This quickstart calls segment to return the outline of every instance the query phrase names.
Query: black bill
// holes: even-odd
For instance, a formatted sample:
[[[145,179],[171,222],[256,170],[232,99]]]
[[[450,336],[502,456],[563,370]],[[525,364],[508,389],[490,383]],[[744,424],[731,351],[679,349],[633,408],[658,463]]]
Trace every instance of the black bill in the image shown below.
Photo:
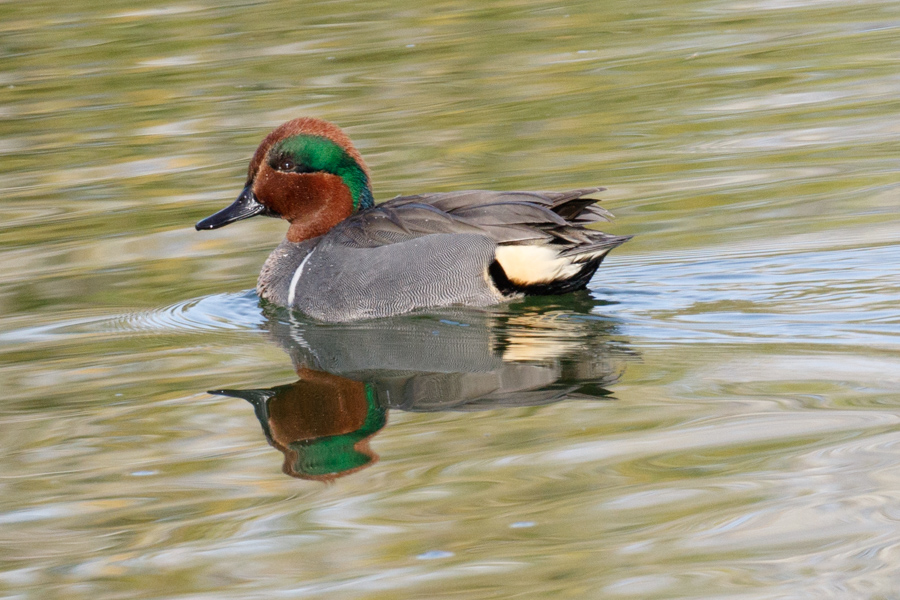
[[[195,228],[198,230],[208,230],[222,227],[233,222],[249,218],[261,214],[267,213],[268,209],[258,201],[248,185],[242,192],[234,203],[220,211],[196,223]]]

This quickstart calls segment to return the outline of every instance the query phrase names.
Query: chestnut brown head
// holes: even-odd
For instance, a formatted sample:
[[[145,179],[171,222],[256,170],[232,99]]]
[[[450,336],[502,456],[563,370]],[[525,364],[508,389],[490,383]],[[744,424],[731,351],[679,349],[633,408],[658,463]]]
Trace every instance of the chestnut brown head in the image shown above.
[[[290,121],[278,127],[263,140],[251,160],[244,189],[232,205],[197,223],[196,230],[213,229],[260,214],[284,218],[292,224],[286,237],[295,242],[324,234],[335,225],[358,210],[374,206],[368,171],[364,162],[348,137],[336,125],[314,118],[302,118]]]

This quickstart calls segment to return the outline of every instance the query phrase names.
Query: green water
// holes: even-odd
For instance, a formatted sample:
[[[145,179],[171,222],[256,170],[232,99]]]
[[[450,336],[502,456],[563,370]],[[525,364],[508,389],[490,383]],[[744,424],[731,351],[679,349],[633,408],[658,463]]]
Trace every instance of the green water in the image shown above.
[[[900,5],[890,1],[492,2],[192,2],[160,3],[0,2],[0,592],[3,598],[131,599],[384,598],[894,598],[900,591],[900,153]],[[303,114],[333,120],[351,135],[373,171],[376,196],[461,189],[564,189],[604,184],[603,202],[618,218],[606,231],[637,236],[610,256],[586,293],[481,310],[454,310],[365,324],[322,326],[259,304],[251,289],[263,260],[284,234],[285,224],[257,218],[213,232],[195,232],[192,225],[238,196],[251,153],[271,127]]]

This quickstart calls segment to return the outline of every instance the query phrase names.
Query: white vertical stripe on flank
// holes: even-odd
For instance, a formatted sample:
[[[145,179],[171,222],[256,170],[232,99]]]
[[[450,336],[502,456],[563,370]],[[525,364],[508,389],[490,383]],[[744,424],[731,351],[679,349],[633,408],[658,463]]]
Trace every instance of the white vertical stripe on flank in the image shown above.
[[[291,309],[295,298],[296,290],[300,277],[307,262],[315,250],[315,247],[301,262],[294,274],[290,283],[288,301],[288,307]]]

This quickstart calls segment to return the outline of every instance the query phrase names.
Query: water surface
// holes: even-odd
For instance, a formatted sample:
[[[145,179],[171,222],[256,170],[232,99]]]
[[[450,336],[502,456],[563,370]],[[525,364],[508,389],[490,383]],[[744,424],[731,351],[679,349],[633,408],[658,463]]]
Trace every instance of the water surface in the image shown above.
[[[897,594],[899,537],[900,233],[898,9],[896,2],[729,2],[479,3],[277,2],[178,3],[155,6],[74,1],[0,4],[0,310],[0,589],[7,598],[660,598],[889,598]],[[373,169],[376,196],[460,189],[558,189],[604,185],[603,204],[619,217],[607,231],[637,236],[610,256],[586,293],[478,310],[455,309],[363,324],[323,326],[259,303],[252,289],[261,263],[283,234],[283,224],[261,218],[199,234],[192,224],[237,197],[251,152],[271,127],[302,114],[327,118],[345,127]]]

